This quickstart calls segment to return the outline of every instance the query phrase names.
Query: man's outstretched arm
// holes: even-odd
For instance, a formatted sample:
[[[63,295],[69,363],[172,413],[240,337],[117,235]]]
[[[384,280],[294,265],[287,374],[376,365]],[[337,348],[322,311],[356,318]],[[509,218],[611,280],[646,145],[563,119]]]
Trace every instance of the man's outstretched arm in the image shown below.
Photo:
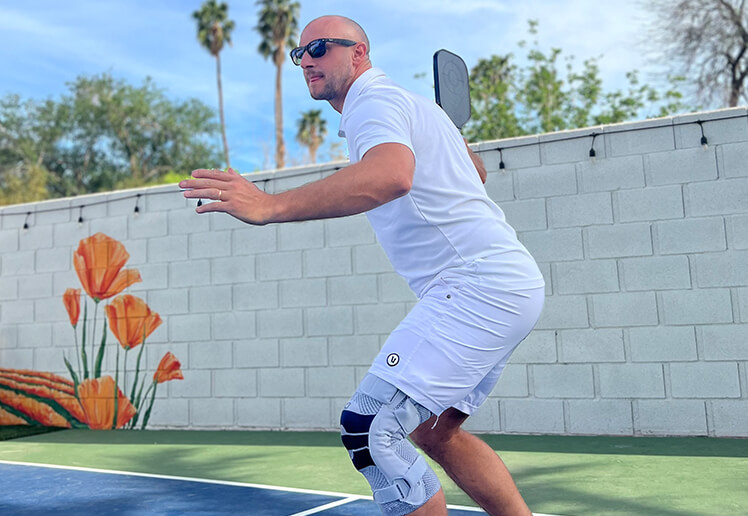
[[[198,213],[225,212],[249,224],[262,225],[270,223],[298,221],[339,217],[365,212],[407,194],[411,189],[416,160],[407,146],[395,143],[386,143],[375,146],[366,153],[360,162],[344,168],[325,178],[279,194],[267,194],[232,170],[226,172],[202,169],[193,171],[193,179],[181,181],[179,186],[186,190],[183,197],[215,200],[221,202],[208,203],[197,208]]]

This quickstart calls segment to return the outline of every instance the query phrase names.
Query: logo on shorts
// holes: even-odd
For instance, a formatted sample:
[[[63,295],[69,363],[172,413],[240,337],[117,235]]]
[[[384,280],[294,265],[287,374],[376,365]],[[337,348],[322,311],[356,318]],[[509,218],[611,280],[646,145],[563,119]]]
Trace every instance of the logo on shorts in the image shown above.
[[[395,353],[390,353],[387,357],[386,361],[388,366],[393,367],[399,364],[400,359],[399,355]]]

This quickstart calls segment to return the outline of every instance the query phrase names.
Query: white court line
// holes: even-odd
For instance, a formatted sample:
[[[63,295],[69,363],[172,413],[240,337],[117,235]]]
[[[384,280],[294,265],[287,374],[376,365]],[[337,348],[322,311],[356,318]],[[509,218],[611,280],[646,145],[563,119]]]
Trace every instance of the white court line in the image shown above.
[[[176,476],[102,469],[40,463],[0,460],[0,464],[37,467],[107,474],[173,480],[239,487],[245,487],[305,494],[313,494],[339,497],[343,499],[296,514],[291,516],[303,516],[309,514],[314,514],[323,510],[359,500],[373,500],[372,496],[358,495],[318,490],[296,488],[239,482]],[[482,512],[482,509],[468,506],[446,505],[450,509],[454,509],[475,512]],[[533,516],[561,516],[551,514],[533,513]]]

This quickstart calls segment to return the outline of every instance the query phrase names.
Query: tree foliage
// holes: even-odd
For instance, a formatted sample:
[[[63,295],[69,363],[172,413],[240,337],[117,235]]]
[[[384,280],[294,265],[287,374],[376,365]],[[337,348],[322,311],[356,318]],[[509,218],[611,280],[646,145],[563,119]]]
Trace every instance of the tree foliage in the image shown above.
[[[0,203],[5,204],[68,196],[157,183],[170,172],[190,170],[215,163],[220,159],[212,142],[218,130],[212,110],[197,100],[172,101],[148,78],[138,88],[105,74],[91,77],[82,76],[68,85],[69,91],[56,101],[51,99],[43,101],[23,100],[17,95],[8,95],[0,100]]]
[[[656,60],[666,65],[671,72],[688,77],[694,88],[697,100],[710,105],[735,107],[741,100],[747,100],[746,83],[748,76],[748,16],[744,0],[645,0],[641,2],[645,9],[653,13],[652,21],[648,27],[646,43],[654,50]]]
[[[661,91],[648,84],[641,84],[635,70],[626,75],[628,86],[626,90],[604,91],[597,58],[588,58],[583,62],[581,70],[576,69],[573,56],[564,57],[561,48],[552,48],[546,52],[540,49],[536,38],[530,46],[524,41],[519,43],[519,48],[528,51],[523,61],[518,61],[513,54],[495,55],[479,60],[470,73],[470,85],[472,108],[472,118],[465,128],[465,136],[472,141],[503,138],[620,122],[643,116],[665,116],[685,109],[678,87],[682,79],[672,76],[665,91]],[[538,36],[538,22],[530,20],[529,35]]]
[[[282,82],[282,66],[286,59],[286,49],[295,46],[298,35],[298,22],[300,10],[299,2],[287,0],[259,0],[255,3],[260,7],[258,15],[258,22],[254,29],[261,35],[261,41],[257,51],[266,59],[271,58],[276,68],[275,87],[275,115],[276,167],[280,169],[285,166],[285,147],[283,135]]]

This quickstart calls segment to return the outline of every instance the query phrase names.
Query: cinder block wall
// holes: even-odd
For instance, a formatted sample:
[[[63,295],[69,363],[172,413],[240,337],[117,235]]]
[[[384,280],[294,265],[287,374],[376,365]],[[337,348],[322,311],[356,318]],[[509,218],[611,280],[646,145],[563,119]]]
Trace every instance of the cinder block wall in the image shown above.
[[[743,108],[477,144],[490,172],[486,188],[541,266],[547,282],[546,306],[538,327],[512,357],[496,390],[467,426],[476,431],[507,433],[748,436],[748,119]],[[250,429],[255,428],[334,429],[343,406],[387,336],[416,301],[403,280],[393,272],[363,215],[342,219],[250,228],[224,215],[197,216],[174,186],[169,186],[0,208],[0,366],[66,373],[62,354],[73,355],[73,336],[60,298],[66,288],[80,286],[72,267],[72,254],[80,239],[101,231],[123,242],[144,279],[129,291],[144,298],[165,320],[146,345],[145,363],[150,375],[166,350],[181,359],[185,380],[162,385],[151,421],[153,427]],[[248,176],[267,191],[278,192],[328,175],[344,162]],[[702,126],[709,143],[705,150],[700,143]],[[109,352],[106,363],[113,372],[114,354]]]

